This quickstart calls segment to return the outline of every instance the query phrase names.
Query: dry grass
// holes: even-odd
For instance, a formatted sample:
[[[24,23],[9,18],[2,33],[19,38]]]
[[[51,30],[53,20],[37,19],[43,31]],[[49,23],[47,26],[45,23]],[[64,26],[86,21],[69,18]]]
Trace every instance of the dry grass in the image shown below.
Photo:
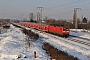
[[[47,53],[51,56],[51,59],[60,60],[77,60],[79,59],[72,57],[74,56],[71,56],[66,53],[55,48],[49,44],[48,43],[44,43],[43,45],[43,49],[45,49]]]
[[[37,40],[39,37],[39,35],[35,33],[30,30],[24,29],[25,28],[22,29],[23,33],[24,33],[29,36],[32,37],[33,37],[34,40]]]

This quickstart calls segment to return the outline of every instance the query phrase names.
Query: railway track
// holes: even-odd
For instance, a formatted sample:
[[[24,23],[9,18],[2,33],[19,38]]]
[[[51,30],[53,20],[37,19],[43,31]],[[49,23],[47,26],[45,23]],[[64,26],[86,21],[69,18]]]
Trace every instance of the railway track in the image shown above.
[[[90,41],[90,39],[77,36],[71,35],[68,36],[70,37],[74,37],[82,39],[89,41]]]
[[[73,41],[73,42],[76,42],[76,43],[83,44],[83,45],[90,46],[90,39],[84,38],[83,37],[73,36],[73,35],[70,35],[70,36],[73,36],[72,38],[69,38],[69,37],[68,38],[61,37],[56,35],[52,35],[51,33],[50,36],[54,37],[54,38],[59,38],[60,39],[60,38],[66,39],[65,40]],[[50,34],[45,32],[43,33]],[[74,38],[78,38],[78,39],[74,39]],[[73,38],[73,37],[75,37]],[[60,38],[59,37],[60,37]]]
[[[73,39],[73,38],[63,38],[63,40],[65,39],[65,40],[69,40],[70,41],[76,42],[76,43],[83,44],[83,45],[90,46],[90,40],[88,39],[88,40],[86,40],[87,42],[86,43],[84,38],[80,38],[80,37],[74,37],[79,39]],[[59,39],[62,38],[61,36],[60,38],[58,36],[54,36],[54,38],[59,38]],[[80,39],[82,39],[80,40]],[[82,40],[82,41],[81,41]]]
[[[69,40],[79,43],[89,46],[90,46],[90,39],[77,36],[69,35],[70,38],[66,38]],[[75,40],[75,38],[76,38],[76,39]]]
[[[90,42],[90,40],[85,38],[82,38],[82,37],[77,37],[75,36],[75,38],[78,38],[78,40],[77,39],[73,39],[73,38],[63,38],[64,37],[56,36],[56,35],[53,35],[49,33],[43,32],[44,33],[47,34],[55,38],[59,38],[59,39],[62,38],[66,40],[73,41],[73,42],[79,43],[79,44],[82,44],[87,46],[90,46],[90,43],[85,42],[85,39],[86,41]],[[80,41],[79,39],[82,39],[83,41]],[[42,32],[39,32],[42,33]],[[59,37],[60,37],[60,38]]]
[[[70,43],[80,47],[85,49],[90,49],[89,47],[90,45],[90,43],[87,42],[90,42],[90,41],[85,42],[84,40],[82,41],[79,39],[67,38],[65,38],[54,35],[44,32],[43,33],[48,35],[56,39],[63,40]],[[37,30],[37,32],[38,32],[38,31]],[[42,32],[41,31],[41,33],[42,33]],[[58,43],[59,43],[59,42],[58,41]]]
[[[57,39],[61,39],[66,41],[70,41],[75,42],[76,46],[78,44],[76,43],[84,45],[89,47],[90,46],[90,42],[89,44],[90,40],[89,39],[80,37],[74,36],[72,37],[79,38],[77,39],[69,38],[65,38],[55,35],[45,32],[42,31],[42,32],[39,30],[35,30],[37,29],[31,28],[29,29],[34,29],[34,30],[38,33],[43,33],[48,35]],[[89,42],[85,42],[85,40],[87,41]],[[80,40],[81,38],[82,40],[83,41]],[[71,36],[73,35],[69,35]]]
[[[90,46],[90,43],[89,42],[90,42],[90,40],[86,38],[78,37],[75,36],[75,38],[78,38],[78,39],[73,39],[73,38],[64,38],[56,35],[53,35],[54,34],[46,33],[46,32],[41,32],[39,31],[40,33],[43,33],[57,39],[62,39],[66,41],[72,41],[72,42],[75,42],[77,46],[77,42],[78,44],[81,44],[89,47]],[[37,30],[34,31],[39,32]],[[80,40],[80,39],[82,39]],[[81,40],[83,40],[81,41]]]
[[[67,38],[68,40],[76,42],[82,44],[89,46],[90,46],[90,43],[84,42],[85,41],[81,41],[78,39],[79,40],[71,38]],[[89,42],[89,41],[88,40],[88,42]]]

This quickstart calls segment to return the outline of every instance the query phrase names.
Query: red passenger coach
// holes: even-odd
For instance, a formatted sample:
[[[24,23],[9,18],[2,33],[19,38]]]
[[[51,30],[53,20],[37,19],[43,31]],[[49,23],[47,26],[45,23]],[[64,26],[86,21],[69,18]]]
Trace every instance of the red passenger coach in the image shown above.
[[[39,29],[39,25],[38,24],[34,24],[33,26],[35,29]]]
[[[36,29],[40,29],[39,30],[48,32],[59,35],[66,37],[68,37],[70,32],[69,28],[67,27],[57,26],[45,25],[40,25],[36,23],[23,22],[19,22],[19,24],[27,27],[32,27]]]
[[[45,25],[42,25],[41,28],[41,30],[45,31]]]
[[[31,25],[28,21],[27,26],[28,27],[32,26]]]
[[[49,32],[56,33],[54,32],[55,28],[54,26],[53,26],[49,26]]]
[[[19,22],[19,25],[22,25],[22,22]]]
[[[49,25],[45,25],[45,31],[48,32],[49,32]]]

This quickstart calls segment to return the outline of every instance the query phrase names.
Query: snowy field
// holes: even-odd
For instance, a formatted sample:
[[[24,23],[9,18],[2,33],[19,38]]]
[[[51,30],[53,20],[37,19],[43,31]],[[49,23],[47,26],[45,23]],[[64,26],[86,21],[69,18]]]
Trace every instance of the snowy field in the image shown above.
[[[80,59],[81,60],[90,60],[90,50],[88,46],[87,49],[85,49],[75,43],[68,41],[62,38],[55,38],[55,37],[50,35],[43,32],[42,32],[32,29],[33,32],[38,33],[40,37],[36,42],[32,42],[31,44],[32,44],[30,48],[27,47],[29,46],[27,46],[25,41],[26,35],[21,32],[20,29],[15,27],[11,25],[11,28],[7,30],[7,31],[0,34],[0,60],[18,60],[17,57],[19,55],[22,57],[18,59],[21,60],[48,60],[46,59],[50,60],[50,58],[47,54],[42,48],[42,44],[43,42],[47,42],[52,45],[58,49],[67,53],[70,55],[71,55]],[[84,34],[80,32],[81,33],[71,32],[70,33],[71,35],[75,35],[80,36],[87,38],[89,38],[89,34]],[[34,56],[33,52],[34,53],[35,50],[37,53],[37,58],[32,57]],[[26,56],[28,58],[23,58]]]
[[[6,30],[8,31],[3,31],[0,35],[0,60],[19,60],[17,59],[19,55],[20,56],[22,57],[18,59],[21,60],[47,60],[48,59],[49,60],[50,58],[46,53],[43,49],[42,51],[42,48],[41,43],[37,42],[39,41],[38,39],[36,42],[32,42],[29,48],[25,41],[26,35],[21,32],[20,29],[15,27],[11,25],[10,29]],[[37,57],[38,58],[34,58],[34,51],[36,51]],[[26,58],[23,57],[27,56],[26,57]]]

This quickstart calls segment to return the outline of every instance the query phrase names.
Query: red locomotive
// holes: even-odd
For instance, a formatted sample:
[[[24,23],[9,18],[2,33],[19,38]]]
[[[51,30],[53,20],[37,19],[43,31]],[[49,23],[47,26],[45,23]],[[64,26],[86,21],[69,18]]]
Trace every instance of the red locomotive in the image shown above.
[[[28,27],[32,27],[36,29],[37,29],[48,32],[59,35],[66,37],[68,37],[70,32],[69,28],[68,27],[64,27],[60,26],[61,27],[56,26],[46,25],[40,25],[35,23],[23,22],[19,22],[20,25]]]

